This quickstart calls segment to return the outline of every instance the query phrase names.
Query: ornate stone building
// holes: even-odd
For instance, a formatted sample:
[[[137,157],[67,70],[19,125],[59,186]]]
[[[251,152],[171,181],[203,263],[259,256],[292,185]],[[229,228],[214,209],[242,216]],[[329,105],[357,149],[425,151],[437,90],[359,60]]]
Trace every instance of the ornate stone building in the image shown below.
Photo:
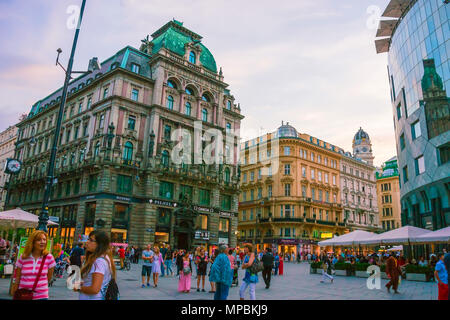
[[[379,213],[378,209],[377,200],[375,173],[376,168],[373,165],[372,145],[368,134],[360,128],[353,138],[353,155],[348,152],[342,153],[342,157],[340,161],[340,183],[343,209],[348,228],[351,231],[358,229],[369,231],[380,231]]]
[[[341,149],[317,138],[297,132],[295,128],[286,123],[276,131],[245,142],[241,146],[241,195],[239,207],[239,222],[240,242],[256,243],[259,249],[271,246],[279,252],[298,253],[319,252],[317,242],[336,235],[342,235],[346,230],[341,206],[340,169]]]
[[[0,133],[0,169],[1,167],[0,176],[0,211],[3,211],[6,199],[7,193],[7,184],[9,180],[9,174],[6,174],[4,170],[6,165],[7,159],[14,157],[15,143],[17,138],[17,134],[18,128],[15,126],[11,126],[7,128],[7,129]]]
[[[380,209],[380,220],[383,230],[387,231],[398,228],[402,226],[401,219],[400,191],[399,182],[399,176],[396,157],[393,157],[384,163],[380,171],[376,173],[377,185],[378,205]]]
[[[222,241],[236,246],[238,192],[237,147],[238,139],[230,133],[240,129],[241,111],[224,80],[222,70],[218,71],[213,55],[201,42],[201,36],[184,27],[183,23],[173,20],[152,34],[152,41],[147,35],[139,49],[127,46],[101,63],[101,69],[78,77],[71,82],[63,120],[56,163],[56,182],[52,188],[50,207],[50,215],[59,218],[60,227],[49,231],[51,235],[60,237],[62,242],[67,244],[96,228],[111,232],[112,241],[142,246],[152,242],[167,242],[175,247],[186,248],[194,244],[203,244],[211,248]],[[15,155],[23,161],[24,168],[15,181],[11,195],[11,207],[19,205],[25,209],[39,214],[44,188],[44,182],[61,94],[60,89],[34,104],[28,118],[19,123],[19,137]],[[232,142],[222,149],[214,150],[220,164],[204,164],[201,156],[206,150],[208,140],[203,133],[211,129],[224,134],[216,137],[218,141],[225,140],[225,133],[229,133]],[[198,148],[184,154],[194,158],[200,157],[200,161],[179,164],[174,160],[179,151],[174,151],[179,141],[193,140]],[[196,134],[194,124],[202,126]],[[230,161],[221,161],[231,154]],[[30,144],[31,137],[35,138],[36,143]]]

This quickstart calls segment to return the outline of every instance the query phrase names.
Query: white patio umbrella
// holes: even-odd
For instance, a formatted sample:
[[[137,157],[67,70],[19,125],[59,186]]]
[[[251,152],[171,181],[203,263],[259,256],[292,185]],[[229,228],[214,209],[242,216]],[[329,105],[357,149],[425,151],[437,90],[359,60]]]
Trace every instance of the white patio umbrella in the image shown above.
[[[398,245],[400,246],[395,246],[385,251],[391,252],[394,251],[403,251],[403,245]]]
[[[375,236],[376,236],[376,234],[369,232],[361,230],[355,230],[355,231],[336,237],[319,242],[319,246],[352,246],[356,244],[360,244],[362,242],[361,241],[370,239]]]
[[[13,236],[12,243],[14,243],[18,227],[19,228],[36,228],[38,225],[38,216],[25,211],[19,208],[1,212],[0,213],[0,229],[4,229],[8,230],[13,229],[14,231]],[[47,225],[59,225],[53,222],[49,220]],[[13,247],[11,244],[10,257],[13,249]]]
[[[424,234],[430,233],[431,231],[424,229],[419,228],[412,226],[406,226],[386,232],[385,232],[376,236],[371,239],[361,241],[361,244],[375,244],[373,245],[380,244],[408,244],[414,240],[417,237]]]
[[[419,236],[412,240],[411,241],[411,242],[418,243],[450,243],[450,227],[447,227],[436,231],[427,233]]]

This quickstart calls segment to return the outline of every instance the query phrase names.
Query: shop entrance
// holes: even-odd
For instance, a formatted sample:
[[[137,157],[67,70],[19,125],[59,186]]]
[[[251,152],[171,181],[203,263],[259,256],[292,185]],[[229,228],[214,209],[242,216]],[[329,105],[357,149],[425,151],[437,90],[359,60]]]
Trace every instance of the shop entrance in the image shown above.
[[[188,247],[188,233],[178,233],[178,237],[177,246],[178,249],[191,249],[189,248]]]

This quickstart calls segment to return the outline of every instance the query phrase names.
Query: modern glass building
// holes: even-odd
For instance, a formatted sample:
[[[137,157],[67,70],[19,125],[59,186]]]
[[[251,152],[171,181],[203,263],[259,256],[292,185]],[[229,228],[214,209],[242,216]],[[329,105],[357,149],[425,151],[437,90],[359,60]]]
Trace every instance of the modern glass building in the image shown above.
[[[392,0],[384,11],[376,37],[384,37],[375,41],[377,52],[388,52],[388,68],[398,160],[402,214],[402,223],[435,230],[450,225],[450,208],[449,204],[450,184],[450,117],[448,91],[450,90],[450,5],[445,0]]]

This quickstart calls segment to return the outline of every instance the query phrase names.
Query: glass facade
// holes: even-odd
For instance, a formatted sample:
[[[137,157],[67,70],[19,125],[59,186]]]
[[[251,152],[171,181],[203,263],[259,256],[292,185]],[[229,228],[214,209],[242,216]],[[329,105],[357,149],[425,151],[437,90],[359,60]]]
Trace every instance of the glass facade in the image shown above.
[[[400,187],[402,223],[432,230],[439,229],[450,225],[450,207],[449,200],[450,180],[448,173],[450,169],[448,163],[439,162],[439,150],[449,144],[450,100],[448,96],[450,85],[450,5],[441,0],[416,0],[404,13],[392,34],[388,57],[388,66],[394,124],[396,137],[398,165],[400,173]]]
[[[408,12],[394,31],[388,57],[392,92],[391,91],[392,101],[400,94],[403,87],[405,91],[406,112],[409,116],[420,107],[420,100],[424,100],[421,85],[421,81],[424,74],[423,59],[434,59],[437,72],[444,80],[444,85],[448,92],[450,85],[450,7],[448,4],[444,4],[442,0],[418,0]]]

